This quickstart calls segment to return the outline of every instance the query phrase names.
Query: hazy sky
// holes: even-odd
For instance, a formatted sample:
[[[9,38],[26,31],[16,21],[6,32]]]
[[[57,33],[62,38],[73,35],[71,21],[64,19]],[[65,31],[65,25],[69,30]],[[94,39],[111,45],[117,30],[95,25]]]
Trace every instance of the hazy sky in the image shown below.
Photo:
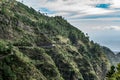
[[[35,8],[33,9],[39,10],[43,13],[47,13],[47,15],[51,16],[60,15],[62,16],[70,22],[70,23],[78,28],[84,32],[89,34],[90,38],[96,42],[100,43],[102,45],[106,46],[115,51],[120,51],[120,0],[23,0],[24,5],[25,4],[29,6]],[[22,0],[17,0],[21,2]]]

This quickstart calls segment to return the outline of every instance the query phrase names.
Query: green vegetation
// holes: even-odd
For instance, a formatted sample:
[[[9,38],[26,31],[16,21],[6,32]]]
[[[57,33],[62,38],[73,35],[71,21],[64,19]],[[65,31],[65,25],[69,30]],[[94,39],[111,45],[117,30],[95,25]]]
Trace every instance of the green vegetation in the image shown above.
[[[12,4],[12,0],[8,0],[8,3],[4,2],[0,2],[0,40],[1,38],[0,45],[0,80],[100,80],[104,79],[107,72],[109,66],[109,62],[105,54],[105,52],[99,44],[95,43],[92,41],[90,41],[88,35],[86,35],[81,31],[76,28],[70,24],[62,17],[61,16],[49,17],[36,11],[32,8],[30,8],[26,6],[19,2],[17,2],[13,0],[14,4],[15,5],[10,5]],[[1,4],[5,4],[4,6]]]
[[[120,57],[119,53],[117,54],[116,54],[109,49],[110,48],[104,47],[103,46],[103,50],[107,57],[110,61],[111,65],[117,66],[118,63],[120,63]]]
[[[111,69],[107,74],[107,80],[120,80],[120,64],[118,64],[117,67],[112,66]]]
[[[0,55],[7,55],[12,53],[12,51],[13,47],[11,43],[7,43],[3,41],[0,41]]]

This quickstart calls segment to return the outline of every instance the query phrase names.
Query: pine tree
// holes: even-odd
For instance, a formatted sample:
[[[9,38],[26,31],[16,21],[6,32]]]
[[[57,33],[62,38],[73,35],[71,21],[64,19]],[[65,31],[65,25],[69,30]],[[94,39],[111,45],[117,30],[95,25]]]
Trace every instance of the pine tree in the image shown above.
[[[111,66],[111,70],[107,73],[107,77],[110,77],[108,78],[112,77],[112,76],[115,72],[115,66]]]

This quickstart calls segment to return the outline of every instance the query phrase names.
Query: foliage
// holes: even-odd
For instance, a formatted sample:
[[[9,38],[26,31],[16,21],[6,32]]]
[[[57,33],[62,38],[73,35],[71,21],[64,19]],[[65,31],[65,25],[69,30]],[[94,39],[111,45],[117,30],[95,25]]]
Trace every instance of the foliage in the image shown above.
[[[5,56],[5,57],[1,59],[0,64],[0,76],[4,80],[46,80],[46,78],[49,80],[86,80],[90,79],[93,80],[97,80],[104,79],[104,74],[106,74],[107,66],[107,59],[99,44],[97,44],[92,41],[90,41],[88,35],[85,35],[84,33],[73,26],[62,17],[61,16],[49,17],[36,11],[32,8],[30,6],[30,8],[26,6],[19,2],[17,2],[17,4],[12,6],[8,8],[7,7],[9,6],[5,5],[5,9],[4,13],[0,13],[0,38],[5,41],[0,42],[0,54],[7,54],[12,52],[15,54]],[[13,45],[7,42],[8,39]],[[7,4],[10,6],[9,3],[5,3]]]
[[[111,66],[111,70],[107,73],[107,77],[111,77],[115,72],[115,67],[113,66]]]
[[[6,44],[4,41],[0,41],[0,54],[3,55],[10,54],[12,51],[13,47],[11,43]]]
[[[120,64],[118,64],[117,67],[112,66],[111,69],[107,74],[107,80],[120,80]],[[115,69],[116,67],[116,71]]]

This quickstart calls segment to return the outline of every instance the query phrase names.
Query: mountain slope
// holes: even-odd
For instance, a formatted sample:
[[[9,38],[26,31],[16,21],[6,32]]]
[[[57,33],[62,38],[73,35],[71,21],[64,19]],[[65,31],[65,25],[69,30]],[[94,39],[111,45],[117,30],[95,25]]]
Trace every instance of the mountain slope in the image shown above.
[[[73,26],[60,16],[53,17],[49,17],[36,11],[32,8],[30,8],[20,3],[13,0],[13,2],[5,0],[4,1],[6,2],[0,2],[0,37],[1,41],[0,58],[1,58],[0,65],[0,80],[102,80],[104,79],[107,72],[107,70],[109,66],[109,62],[101,46],[100,45],[89,40],[89,37],[84,35],[84,33]],[[6,70],[8,71],[3,71]]]
[[[104,47],[103,46],[103,50],[107,57],[110,61],[111,64],[116,66],[119,62],[120,64],[120,54],[118,54],[120,53],[116,54],[109,49],[110,48]]]

